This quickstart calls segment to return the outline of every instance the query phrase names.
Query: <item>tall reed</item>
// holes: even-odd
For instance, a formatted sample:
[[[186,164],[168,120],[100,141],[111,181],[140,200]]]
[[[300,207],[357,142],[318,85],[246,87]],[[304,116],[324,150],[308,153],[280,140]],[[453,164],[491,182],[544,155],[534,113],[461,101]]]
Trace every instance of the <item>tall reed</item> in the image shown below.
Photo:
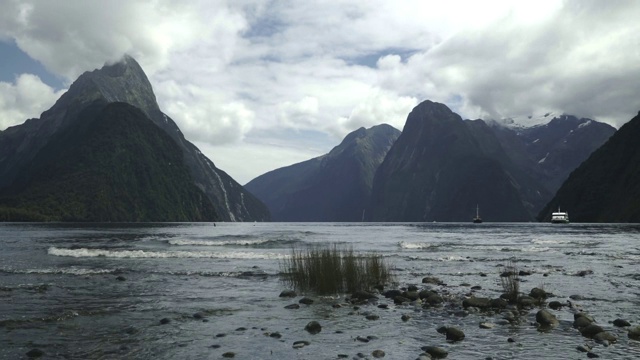
[[[381,255],[373,254],[360,255],[355,253],[352,248],[344,249],[335,244],[329,245],[310,247],[303,250],[292,249],[291,256],[285,259],[280,263],[281,273],[281,279],[284,283],[298,291],[303,292],[311,291],[321,295],[332,294],[362,290],[369,290],[378,285],[385,285],[393,282],[393,277],[388,266]]]

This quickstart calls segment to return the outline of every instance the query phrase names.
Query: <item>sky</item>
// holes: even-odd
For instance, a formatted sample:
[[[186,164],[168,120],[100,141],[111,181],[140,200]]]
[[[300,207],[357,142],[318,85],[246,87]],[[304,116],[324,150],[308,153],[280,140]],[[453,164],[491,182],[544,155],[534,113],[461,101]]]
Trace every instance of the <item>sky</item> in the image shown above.
[[[161,109],[174,119],[185,135],[221,169],[243,184],[266,172],[327,153],[352,130],[387,123],[401,130],[410,110],[425,99],[443,103],[466,119],[514,119],[523,123],[547,113],[575,115],[609,123],[617,128],[635,116],[640,109],[640,0],[517,1],[345,0],[195,0],[111,1],[77,0],[61,1],[7,0],[0,2],[0,131],[38,116],[52,105],[79,75],[131,54],[147,72]]]

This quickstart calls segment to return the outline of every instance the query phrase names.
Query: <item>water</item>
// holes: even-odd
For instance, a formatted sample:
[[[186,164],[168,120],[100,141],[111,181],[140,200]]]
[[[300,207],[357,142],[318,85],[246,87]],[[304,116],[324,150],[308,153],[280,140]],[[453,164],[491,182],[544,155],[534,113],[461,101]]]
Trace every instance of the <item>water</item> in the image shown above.
[[[337,359],[340,353],[354,359],[359,352],[372,359],[372,350],[384,350],[388,359],[417,359],[422,346],[433,345],[445,348],[453,359],[558,359],[585,359],[586,355],[575,350],[581,344],[594,345],[594,352],[606,359],[640,359],[640,342],[629,340],[625,331],[610,324],[618,317],[640,326],[640,225],[461,224],[345,224],[221,223],[205,224],[0,224],[0,359],[21,359],[30,349],[41,349],[46,359],[221,359],[224,352],[234,352],[237,359]],[[321,243],[338,243],[360,252],[380,252],[392,266],[400,286],[419,285],[424,276],[436,276],[448,285],[432,287],[458,300],[471,291],[469,286],[480,285],[474,295],[497,298],[502,290],[498,275],[512,259],[519,268],[533,273],[522,277],[521,290],[527,292],[536,286],[556,295],[551,300],[566,302],[571,295],[580,295],[573,308],[554,311],[561,324],[549,332],[540,332],[534,327],[536,308],[523,316],[520,324],[501,324],[502,314],[456,314],[457,307],[447,304],[441,309],[426,309],[413,305],[397,305],[381,296],[378,303],[390,305],[387,310],[370,305],[355,309],[345,303],[344,296],[314,298],[316,303],[293,311],[283,308],[301,298],[287,299],[278,296],[285,287],[279,280],[280,263],[293,249]],[[605,347],[581,336],[572,326],[574,308],[579,308],[593,315],[600,325],[618,337],[618,343]],[[455,326],[466,332],[466,340],[449,344],[435,329],[442,325]],[[314,319],[324,327],[318,335],[311,335],[302,329]],[[498,323],[494,329],[480,329],[478,324],[483,321]],[[300,349],[292,348],[293,341],[305,340],[311,343]],[[359,337],[375,336],[368,344],[355,339]],[[365,314],[378,314],[380,320],[367,320]],[[404,313],[412,317],[407,323],[400,320]],[[201,312],[206,321],[192,317]],[[164,317],[171,321],[166,325],[159,324]],[[339,309],[331,306],[336,303],[346,304]],[[575,275],[586,270],[586,276]]]

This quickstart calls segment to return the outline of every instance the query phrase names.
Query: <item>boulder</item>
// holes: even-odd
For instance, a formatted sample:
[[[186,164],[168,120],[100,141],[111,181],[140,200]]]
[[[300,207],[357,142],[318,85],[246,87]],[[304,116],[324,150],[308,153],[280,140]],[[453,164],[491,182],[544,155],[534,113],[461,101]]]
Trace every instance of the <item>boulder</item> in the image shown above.
[[[595,321],[592,317],[585,313],[578,313],[574,314],[574,322],[573,324],[574,328],[581,329],[593,323]]]
[[[364,300],[364,301],[373,300],[377,300],[378,298],[373,294],[369,292],[360,290],[355,292],[351,295],[351,299]]]
[[[442,281],[436,277],[427,276],[429,277],[425,277],[422,279],[422,283],[439,285],[445,284]]]
[[[372,356],[375,358],[382,358],[386,355],[384,351],[380,350],[375,350],[372,352]]]
[[[457,328],[453,327],[447,327],[445,333],[447,341],[455,342],[463,340],[465,337],[465,335],[463,331]]]
[[[553,327],[557,326],[559,322],[554,314],[551,313],[545,309],[541,309],[543,310],[539,310],[536,314],[536,320],[541,326],[546,327]]]
[[[284,290],[280,293],[279,297],[296,297],[297,295],[297,293],[295,291],[291,290]]]
[[[597,333],[593,338],[597,343],[604,344],[606,345],[611,344],[617,342],[617,340],[616,336],[615,336],[610,333],[606,331],[602,331],[604,332]]]
[[[640,326],[635,326],[637,327],[630,328],[628,331],[628,338],[633,340],[637,340],[640,341]]]
[[[497,299],[492,299],[490,303],[491,308],[498,309],[504,309],[508,306],[508,302],[504,299],[500,298],[495,298]]]
[[[411,300],[402,296],[397,296],[392,300],[394,300],[394,304],[399,305],[404,304],[402,303],[407,303],[411,302]]]
[[[403,292],[402,296],[410,300],[411,301],[415,301],[419,299],[420,299],[418,292],[414,291]]]
[[[402,295],[402,291],[395,289],[393,290],[389,290],[383,293],[383,297],[384,296],[387,298],[392,299],[398,296],[400,296]]]
[[[298,301],[300,302],[298,303],[306,305],[310,305],[314,303],[314,300],[306,297],[304,297]]]
[[[44,353],[42,350],[35,348],[26,353],[26,356],[30,358],[38,358],[44,355]]]
[[[558,310],[562,308],[565,305],[558,301],[552,301],[548,303],[549,308],[550,308],[554,310]]]
[[[593,324],[587,325],[587,326],[580,329],[582,336],[589,338],[593,338],[595,335],[604,331],[604,329],[598,325],[591,323]]]
[[[535,299],[539,300],[543,300],[547,298],[547,293],[542,289],[536,287],[536,288],[531,289],[529,296]]]
[[[620,318],[613,321],[613,325],[617,327],[627,327],[632,325],[626,320],[622,319],[621,319]]]
[[[464,308],[473,307],[481,309],[487,309],[491,307],[491,299],[488,298],[476,297],[473,296],[468,298],[464,299],[462,304]]]
[[[442,359],[447,357],[448,356],[448,352],[442,348],[434,346],[425,346],[421,348],[424,352],[428,354],[434,359]]]
[[[286,309],[299,309],[300,307],[300,305],[298,304],[290,304],[283,307]]]
[[[222,357],[225,358],[233,358],[235,357],[235,353],[233,352],[226,352],[222,354]]]
[[[305,326],[305,330],[311,334],[314,335],[320,333],[322,328],[320,324],[316,321],[311,321]]]

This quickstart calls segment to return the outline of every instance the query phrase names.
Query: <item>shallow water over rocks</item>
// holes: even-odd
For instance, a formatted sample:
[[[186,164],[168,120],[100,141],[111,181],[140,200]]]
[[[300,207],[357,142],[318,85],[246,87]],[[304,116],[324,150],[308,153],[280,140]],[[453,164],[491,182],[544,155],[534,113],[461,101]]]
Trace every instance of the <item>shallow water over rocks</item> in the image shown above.
[[[0,359],[26,358],[36,348],[44,359],[132,359],[221,358],[232,355],[238,359],[314,359],[363,358],[417,359],[426,347],[438,347],[454,359],[583,359],[588,356],[577,348],[581,347],[605,359],[640,359],[640,342],[628,338],[626,329],[640,326],[640,225],[460,224],[448,223],[408,224],[346,224],[220,223],[214,224],[0,224]],[[380,252],[393,267],[399,290],[411,286],[414,293],[431,289],[441,300],[399,303],[380,294],[365,304],[352,304],[345,295],[327,297],[298,293],[296,297],[279,297],[286,288],[279,280],[280,263],[293,249],[322,243],[337,243],[361,252]],[[519,268],[520,290],[525,296],[535,287],[553,295],[540,305],[536,302],[530,309],[480,309],[462,306],[466,297],[498,299],[502,291],[500,276],[511,261]],[[574,313],[587,312],[602,329],[616,338],[616,342],[586,338],[574,326]],[[536,325],[536,315],[542,307],[555,317],[558,323],[546,330]],[[464,339],[452,342],[436,330],[442,327],[458,329],[464,333]],[[314,320],[322,329],[313,335],[304,328]],[[613,324],[618,319],[629,321],[631,327],[620,327]]]

